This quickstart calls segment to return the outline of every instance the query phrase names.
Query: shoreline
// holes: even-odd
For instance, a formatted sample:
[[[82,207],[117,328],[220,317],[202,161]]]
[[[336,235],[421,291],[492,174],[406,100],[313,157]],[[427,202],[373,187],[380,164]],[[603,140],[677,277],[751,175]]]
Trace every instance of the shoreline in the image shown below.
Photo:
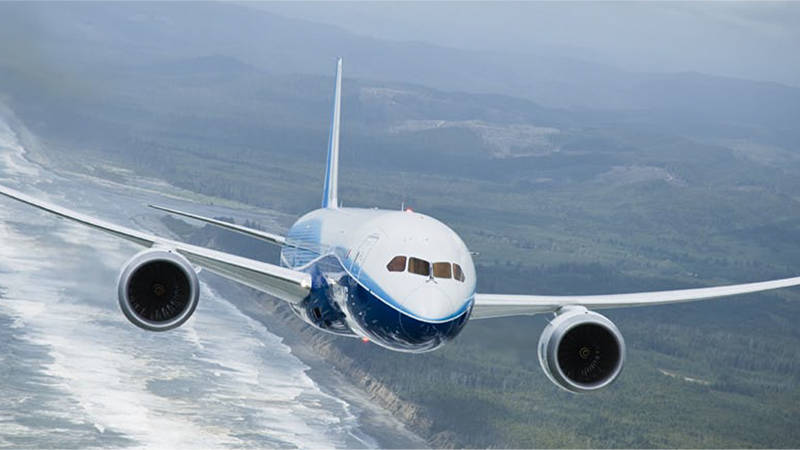
[[[380,448],[430,448],[432,443],[418,431],[428,431],[396,414],[398,410],[415,410],[417,406],[400,401],[395,395],[388,403],[385,398],[394,396],[385,385],[376,390],[374,379],[368,383],[374,389],[365,389],[363,383],[353,380],[331,362],[330,353],[334,348],[330,341],[331,336],[313,329],[299,319],[283,304],[255,291],[238,286],[208,271],[206,281],[243,314],[262,323],[268,330],[282,339],[283,344],[288,346],[292,354],[308,367],[305,373],[325,392],[342,399],[352,406],[362,431],[376,441]],[[56,166],[56,159],[50,157],[45,145],[39,145],[38,140],[10,111],[3,111],[9,129],[17,136],[20,148],[19,157],[32,165],[59,174],[61,168]],[[102,175],[86,174],[94,178],[105,179]],[[386,429],[394,430],[390,436],[386,435]],[[74,168],[66,168],[71,173]]]
[[[355,407],[362,430],[376,440],[382,448],[444,448],[455,447],[454,443],[430,435],[430,420],[425,418],[420,407],[410,402],[401,400],[386,386],[370,377],[351,360],[339,352],[333,340],[340,338],[314,329],[295,316],[288,307],[279,301],[245,287],[236,285],[215,274],[207,275],[206,281],[244,314],[260,322],[271,332],[282,338],[282,343],[291,349],[291,353],[308,366],[307,375],[317,383],[320,389],[344,400]],[[396,431],[392,436],[384,436],[387,427]],[[354,380],[352,376],[361,376],[361,380]],[[395,420],[396,424],[391,423],[390,417]]]

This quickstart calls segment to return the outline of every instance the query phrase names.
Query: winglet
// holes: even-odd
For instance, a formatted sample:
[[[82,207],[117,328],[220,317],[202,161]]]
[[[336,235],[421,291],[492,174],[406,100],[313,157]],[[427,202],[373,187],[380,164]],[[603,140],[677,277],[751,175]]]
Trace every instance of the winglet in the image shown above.
[[[338,170],[339,148],[340,122],[341,112],[341,88],[342,66],[342,58],[338,58],[333,110],[329,138],[326,169],[322,203],[322,208],[338,208]]]

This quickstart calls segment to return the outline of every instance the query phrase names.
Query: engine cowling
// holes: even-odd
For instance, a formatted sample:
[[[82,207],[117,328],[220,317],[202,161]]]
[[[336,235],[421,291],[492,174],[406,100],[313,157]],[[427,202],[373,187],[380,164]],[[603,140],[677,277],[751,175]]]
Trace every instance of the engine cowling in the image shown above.
[[[539,361],[548,378],[561,388],[576,393],[595,391],[610,385],[620,374],[624,363],[626,350],[624,340],[617,327],[607,317],[578,306],[570,306],[563,308],[545,328],[540,338],[538,347]]]
[[[193,313],[197,306],[199,298],[199,283],[196,271],[185,257],[176,253],[159,249],[150,249],[139,253],[129,260],[121,271],[118,282],[118,297],[121,310],[131,323],[141,328],[152,331],[166,331],[182,325]]]

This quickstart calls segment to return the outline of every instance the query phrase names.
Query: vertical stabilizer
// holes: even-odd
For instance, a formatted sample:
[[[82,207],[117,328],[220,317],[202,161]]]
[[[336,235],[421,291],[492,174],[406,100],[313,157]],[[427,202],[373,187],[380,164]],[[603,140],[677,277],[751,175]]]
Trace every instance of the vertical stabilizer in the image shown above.
[[[326,170],[322,202],[322,208],[338,208],[338,172],[339,150],[340,121],[341,115],[341,88],[342,66],[342,60],[340,57],[337,62],[337,69],[333,109],[329,138]]]

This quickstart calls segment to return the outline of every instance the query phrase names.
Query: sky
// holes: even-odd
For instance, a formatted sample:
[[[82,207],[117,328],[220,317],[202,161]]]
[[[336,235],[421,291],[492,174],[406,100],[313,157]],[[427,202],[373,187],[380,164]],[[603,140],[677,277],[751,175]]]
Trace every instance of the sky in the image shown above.
[[[523,53],[554,54],[604,63],[628,70],[644,72],[680,72],[691,71],[800,86],[800,2],[456,2],[327,2],[308,2],[249,3],[250,6],[287,16],[336,25],[354,33],[395,41],[422,41],[455,48]]]

